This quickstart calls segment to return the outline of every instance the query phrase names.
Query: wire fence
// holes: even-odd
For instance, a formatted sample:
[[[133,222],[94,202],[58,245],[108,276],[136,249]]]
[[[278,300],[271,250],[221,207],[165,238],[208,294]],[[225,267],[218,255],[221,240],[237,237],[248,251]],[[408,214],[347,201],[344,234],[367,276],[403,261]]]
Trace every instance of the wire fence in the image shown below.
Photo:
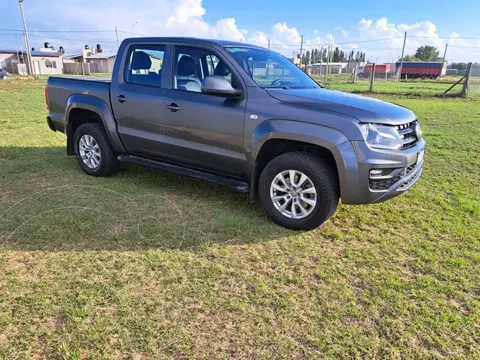
[[[459,96],[476,95],[480,94],[480,65],[470,63],[470,69],[448,76],[445,67],[438,69],[438,76],[433,69],[424,69],[416,73],[404,69],[400,77],[400,69],[391,64],[372,64],[350,63],[347,64],[334,64],[330,66],[323,64],[315,66],[309,66],[304,70],[320,85],[328,88],[356,93],[372,93],[413,96]]]

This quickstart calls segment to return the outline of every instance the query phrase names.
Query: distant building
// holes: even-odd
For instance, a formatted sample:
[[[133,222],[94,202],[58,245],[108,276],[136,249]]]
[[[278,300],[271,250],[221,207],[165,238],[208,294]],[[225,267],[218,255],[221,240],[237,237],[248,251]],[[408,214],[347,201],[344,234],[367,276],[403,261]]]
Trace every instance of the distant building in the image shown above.
[[[396,68],[395,64],[390,63],[386,63],[384,64],[376,64],[375,69],[375,77],[387,77],[391,74],[395,74],[395,70]],[[367,63],[369,64],[366,64],[363,71],[363,75],[366,76],[370,76],[372,71],[373,64],[371,63]]]
[[[363,63],[349,62],[339,62],[335,63],[329,63],[328,65],[330,69],[330,73],[332,74],[351,73],[358,65],[359,67],[363,66]],[[309,70],[310,74],[320,75],[325,73],[327,70],[327,62],[321,63],[316,63],[309,65]]]
[[[90,66],[90,71],[96,73],[112,73],[116,55],[116,53],[104,53],[102,52],[86,57],[86,61]]]
[[[297,57],[292,57],[294,58],[289,58],[289,60],[293,63],[298,66],[299,64],[300,66],[300,59]]]
[[[64,61],[66,65],[66,73],[83,73],[87,74],[99,72],[100,73],[108,73],[113,71],[114,61],[115,63],[116,52],[105,52],[101,47],[98,43],[94,49],[92,49],[87,45],[81,51],[65,54]],[[83,62],[83,68],[80,66]]]
[[[40,51],[32,50],[31,53],[33,66],[33,70],[36,75],[46,75],[63,74],[63,59],[62,61],[63,54],[52,49],[41,48]],[[0,66],[12,74],[21,74],[18,69],[18,64],[28,64],[26,51],[20,50],[6,49],[2,50],[0,48]]]

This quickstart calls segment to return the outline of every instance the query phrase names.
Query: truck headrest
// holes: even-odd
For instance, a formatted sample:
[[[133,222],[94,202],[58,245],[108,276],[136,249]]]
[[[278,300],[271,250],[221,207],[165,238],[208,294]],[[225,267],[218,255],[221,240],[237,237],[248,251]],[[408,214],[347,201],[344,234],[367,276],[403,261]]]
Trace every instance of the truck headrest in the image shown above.
[[[136,51],[133,56],[132,65],[132,69],[135,70],[147,70],[151,68],[152,63],[150,58],[146,52],[142,51]]]
[[[177,75],[180,76],[190,76],[195,74],[195,65],[194,61],[191,57],[183,55],[181,58],[178,62],[177,67]]]

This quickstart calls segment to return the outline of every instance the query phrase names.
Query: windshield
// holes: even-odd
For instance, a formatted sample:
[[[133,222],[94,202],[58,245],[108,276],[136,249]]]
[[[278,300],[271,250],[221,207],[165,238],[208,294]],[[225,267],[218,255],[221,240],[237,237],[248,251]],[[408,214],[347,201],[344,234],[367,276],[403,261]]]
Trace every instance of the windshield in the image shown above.
[[[319,86],[315,82],[300,69],[285,57],[275,52],[265,49],[242,47],[227,47],[226,49],[254,81],[260,86],[264,88],[314,88]]]

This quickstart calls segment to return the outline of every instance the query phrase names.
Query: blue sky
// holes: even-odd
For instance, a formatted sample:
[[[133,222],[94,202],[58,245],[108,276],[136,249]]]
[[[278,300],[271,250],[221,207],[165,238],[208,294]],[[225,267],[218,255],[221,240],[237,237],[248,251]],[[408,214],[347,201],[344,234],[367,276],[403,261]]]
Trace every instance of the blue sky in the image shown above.
[[[234,16],[243,27],[266,31],[272,22],[286,22],[306,34],[313,29],[317,29],[327,32],[338,26],[354,27],[361,18],[376,19],[387,17],[391,23],[406,23],[411,24],[424,21],[430,21],[437,25],[443,35],[448,35],[454,31],[465,36],[480,36],[480,1],[468,0],[458,7],[450,1],[427,0],[374,1],[370,0],[354,1],[350,0],[336,1],[307,0],[299,1],[278,1],[242,0],[240,6],[233,9],[229,1],[203,0],[204,7],[208,9],[205,19],[211,22],[226,16]]]
[[[211,37],[245,41],[266,47],[270,39],[273,49],[289,56],[300,47],[300,35],[304,35],[307,49],[328,44],[332,39],[332,30],[337,28],[333,36],[333,41],[346,50],[362,50],[373,61],[395,60],[400,56],[404,31],[408,31],[407,53],[411,53],[420,45],[435,45],[443,52],[445,44],[450,44],[447,59],[480,61],[480,0],[467,0],[457,6],[450,2],[428,0],[378,1],[355,1],[345,0],[341,2],[313,0],[295,1],[243,0],[238,2],[214,0],[146,0],[129,1],[125,0],[53,0],[47,1],[23,0],[28,26],[31,31],[31,44],[38,48],[45,40],[57,47],[62,45],[71,51],[78,50],[85,44],[101,43],[105,49],[116,49],[115,25],[122,31],[119,38],[138,35]],[[0,23],[0,48],[23,47],[21,33],[9,30],[21,30],[22,24],[17,0],[4,0],[1,6]],[[106,31],[102,32],[66,32],[81,30]]]

